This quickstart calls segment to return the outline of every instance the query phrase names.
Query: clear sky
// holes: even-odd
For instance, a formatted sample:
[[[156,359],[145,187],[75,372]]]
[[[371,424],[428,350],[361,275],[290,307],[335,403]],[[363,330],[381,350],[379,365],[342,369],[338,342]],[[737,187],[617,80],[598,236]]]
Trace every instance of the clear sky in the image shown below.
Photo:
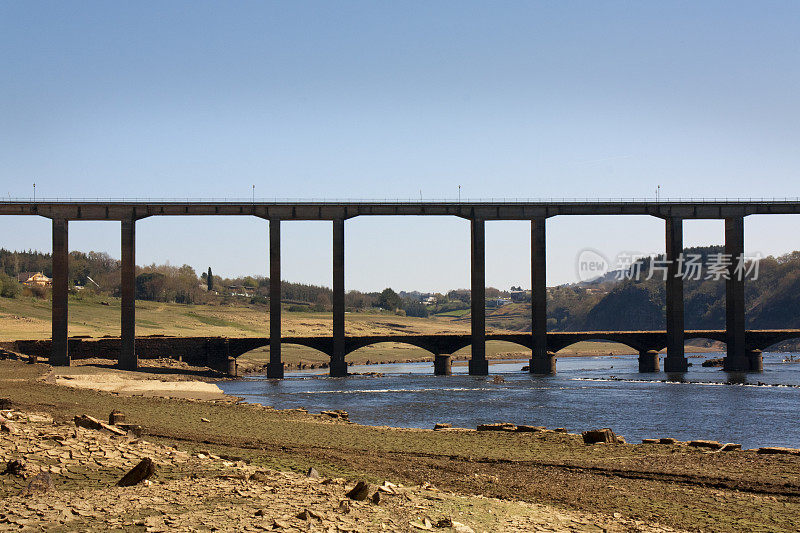
[[[653,197],[658,184],[664,197],[800,197],[800,2],[466,2],[451,2],[0,2],[0,195],[30,198],[34,181],[38,197],[250,197],[253,184],[257,198],[456,198],[460,184],[462,198]],[[468,222],[457,218],[358,218],[346,222],[347,289],[442,290],[469,286]],[[137,262],[186,263],[224,275],[267,273],[267,223],[253,218],[146,219],[138,223]],[[581,248],[593,247],[612,257],[623,251],[657,253],[664,250],[663,222],[645,217],[557,217],[548,221],[548,284],[575,281],[575,259]],[[284,223],[284,279],[330,284],[331,223]],[[487,224],[487,285],[529,285],[529,225],[517,221]],[[800,248],[799,217],[747,218],[746,249],[773,255]],[[0,247],[50,250],[49,222],[41,218],[0,217]],[[119,257],[119,224],[82,222],[71,224],[70,249],[106,251]],[[722,222],[687,222],[686,245],[722,243]]]

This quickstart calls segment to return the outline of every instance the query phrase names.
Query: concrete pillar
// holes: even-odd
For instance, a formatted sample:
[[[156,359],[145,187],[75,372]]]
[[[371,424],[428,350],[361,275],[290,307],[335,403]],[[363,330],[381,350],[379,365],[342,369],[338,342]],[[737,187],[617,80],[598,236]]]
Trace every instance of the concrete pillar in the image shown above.
[[[345,262],[344,247],[344,219],[335,219],[333,223],[333,353],[330,366],[330,376],[344,376],[348,374],[345,358],[345,306],[344,273]]]
[[[279,379],[284,378],[284,367],[281,354],[281,292],[280,219],[270,219],[269,223],[270,239],[270,287],[269,291],[270,311],[270,359],[267,369],[267,377]]]
[[[56,366],[69,366],[71,362],[68,351],[68,227],[68,221],[64,219],[52,219],[52,268],[53,272],[52,291],[52,338],[50,364]]]
[[[451,355],[447,354],[436,354],[434,362],[434,375],[451,375],[452,372],[451,367]]]
[[[138,360],[135,349],[135,222],[132,218],[121,222],[121,347],[118,364],[121,369],[128,370],[136,370],[138,366]]]
[[[684,354],[684,305],[683,282],[680,259],[683,250],[682,219],[675,217],[666,218],[666,259],[667,263],[666,296],[666,319],[667,353],[664,363],[666,372],[687,372],[689,363]]]
[[[471,326],[472,352],[469,364],[469,375],[488,375],[488,364],[485,351],[485,221],[481,219],[472,219],[471,224]]]
[[[746,351],[750,373],[751,372],[763,372],[763,362],[762,351],[758,349],[750,349]]]
[[[531,259],[532,291],[531,295],[532,355],[529,365],[530,373],[537,374],[554,374],[556,370],[555,355],[547,351],[547,315],[546,304],[547,300],[546,285],[546,217],[537,217],[531,220]]]
[[[639,366],[639,373],[652,373],[659,372],[660,370],[659,352],[655,350],[640,350],[638,362]]]
[[[739,217],[725,218],[725,253],[730,260],[726,285],[726,333],[727,355],[724,361],[724,370],[729,371],[749,371],[750,367],[746,352],[745,337],[744,277],[742,271],[737,271],[736,267],[744,252],[744,217]]]
[[[238,377],[237,359],[234,357],[227,357],[227,375],[231,377]]]

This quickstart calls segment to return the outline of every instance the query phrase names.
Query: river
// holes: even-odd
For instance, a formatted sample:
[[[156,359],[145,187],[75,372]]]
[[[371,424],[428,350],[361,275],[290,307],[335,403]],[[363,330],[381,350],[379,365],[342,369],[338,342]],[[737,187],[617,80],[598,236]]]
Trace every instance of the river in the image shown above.
[[[269,380],[262,376],[251,376],[240,380],[217,383],[225,393],[242,397],[248,402],[274,406],[281,409],[303,407],[313,412],[332,409],[343,409],[349,412],[351,420],[359,424],[431,429],[436,422],[448,422],[457,427],[475,427],[480,423],[502,422],[567,428],[571,433],[608,426],[634,444],[643,438],[672,437],[680,440],[707,439],[740,443],[745,447],[778,446],[800,447],[800,414],[800,363],[782,363],[786,354],[764,353],[764,373],[730,376],[718,369],[699,366],[705,357],[720,357],[724,354],[710,354],[688,359],[693,365],[684,376],[684,382],[669,381],[666,374],[639,374],[637,356],[562,357],[557,360],[558,374],[550,377],[536,377],[520,370],[524,362],[506,361],[491,364],[489,378],[468,376],[466,366],[453,365],[453,376],[434,376],[432,363],[388,364],[350,367],[350,372],[381,372],[383,376],[350,376],[346,378],[328,378],[323,371],[287,372],[285,380]],[[503,383],[492,383],[495,374],[504,377]]]

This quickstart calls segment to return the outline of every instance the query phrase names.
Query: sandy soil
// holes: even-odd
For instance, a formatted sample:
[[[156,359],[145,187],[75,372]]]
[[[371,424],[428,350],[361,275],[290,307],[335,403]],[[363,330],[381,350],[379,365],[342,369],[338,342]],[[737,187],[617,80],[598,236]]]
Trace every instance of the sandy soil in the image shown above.
[[[83,367],[55,367],[44,379],[58,385],[76,388],[104,391],[129,396],[163,397],[170,398],[188,398],[200,400],[216,400],[233,399],[229,396],[225,395],[217,385],[197,380],[165,380],[152,377],[144,377],[137,372],[129,372],[101,369],[85,366]]]

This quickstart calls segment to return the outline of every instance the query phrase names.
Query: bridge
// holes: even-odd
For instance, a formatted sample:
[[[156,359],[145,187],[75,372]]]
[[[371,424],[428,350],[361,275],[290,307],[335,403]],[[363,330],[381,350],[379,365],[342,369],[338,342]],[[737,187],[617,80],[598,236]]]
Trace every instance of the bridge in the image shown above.
[[[184,337],[155,336],[137,337],[137,355],[141,358],[179,358],[187,363],[210,367],[232,375],[236,374],[235,359],[252,350],[270,345],[270,338]],[[547,337],[548,347],[556,352],[578,342],[599,340],[620,343],[638,352],[639,373],[660,372],[659,352],[667,346],[667,331],[588,331],[584,332],[548,332]],[[346,355],[366,346],[382,343],[397,343],[415,346],[430,352],[434,357],[434,374],[450,375],[452,354],[471,345],[471,334],[437,334],[433,335],[388,335],[347,337],[345,343]],[[800,329],[779,330],[746,330],[745,335],[745,346],[755,366],[748,371],[760,371],[760,353],[771,346],[786,340],[800,338]],[[71,358],[118,357],[121,352],[121,338],[88,338],[78,337],[68,339]],[[303,337],[285,337],[281,339],[282,345],[299,345],[315,349],[325,354],[333,361],[335,356],[333,336],[307,336]],[[20,340],[1,344],[6,348],[24,354],[49,358],[52,348],[52,341]],[[486,334],[486,341],[505,341],[529,349],[533,349],[533,336],[529,333]],[[684,339],[705,339],[725,342],[726,330],[686,330]]]
[[[556,337],[546,331],[546,220],[555,216],[606,215],[646,215],[664,219],[667,267],[666,292],[666,331],[662,333],[667,353],[663,368],[668,372],[685,372],[689,366],[683,350],[688,333],[684,326],[683,284],[678,258],[683,249],[683,221],[689,219],[722,219],[725,224],[725,253],[737,258],[744,253],[744,221],[746,216],[758,214],[800,214],[800,199],[768,200],[646,200],[426,202],[330,201],[172,201],[140,200],[21,201],[0,200],[0,215],[25,215],[46,217],[52,220],[53,261],[53,286],[51,364],[70,365],[68,330],[68,229],[70,220],[119,221],[121,226],[121,335],[118,361],[122,369],[136,369],[138,365],[135,330],[135,227],[137,221],[147,217],[215,215],[226,216],[253,216],[269,221],[270,280],[281,280],[281,223],[298,220],[332,221],[333,239],[333,326],[328,349],[331,356],[330,372],[332,376],[347,376],[345,356],[356,341],[345,336],[344,269],[345,221],[358,216],[454,216],[469,220],[471,227],[471,334],[467,337],[472,352],[468,372],[475,375],[488,375],[485,345],[487,339],[485,323],[485,222],[496,220],[528,220],[531,224],[532,333],[527,347],[531,348],[530,371],[536,374],[551,374],[555,372]],[[761,357],[757,350],[748,347],[745,323],[744,279],[736,275],[736,263],[731,262],[726,283],[726,327],[723,340],[726,344],[725,371],[758,371],[761,367]],[[281,351],[281,330],[280,283],[270,283],[270,361],[267,372],[270,377],[283,378]]]

